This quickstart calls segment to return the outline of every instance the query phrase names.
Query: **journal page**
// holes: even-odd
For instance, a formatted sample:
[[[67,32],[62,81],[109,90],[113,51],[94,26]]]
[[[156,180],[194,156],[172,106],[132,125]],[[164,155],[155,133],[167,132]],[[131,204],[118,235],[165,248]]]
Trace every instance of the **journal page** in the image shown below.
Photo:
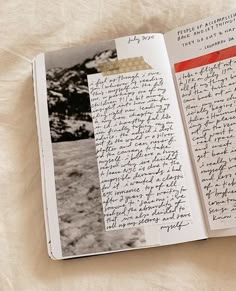
[[[165,34],[166,43],[180,102],[192,153],[193,161],[199,185],[199,192],[202,197],[210,236],[232,235],[236,233],[236,192],[235,188],[236,172],[236,153],[235,149],[236,141],[236,95],[235,91],[236,65],[236,39],[235,35],[236,25],[236,11],[230,11],[190,24]]]
[[[36,104],[41,157],[41,162],[44,198],[45,218],[47,224],[49,248],[52,256],[57,259],[83,256],[170,244],[206,238],[207,234],[195,183],[182,122],[176,96],[163,35],[159,34],[144,34],[83,46],[61,50],[39,55],[35,61],[35,74]]]
[[[147,34],[116,39],[117,56],[118,60],[109,66],[103,66],[101,74],[88,75],[88,81],[95,138],[105,225],[107,231],[143,226],[147,235],[151,238],[154,233],[160,232],[160,244],[174,243],[203,238],[206,234],[203,226],[202,215],[194,182],[181,116],[179,110],[163,35],[159,34]]]

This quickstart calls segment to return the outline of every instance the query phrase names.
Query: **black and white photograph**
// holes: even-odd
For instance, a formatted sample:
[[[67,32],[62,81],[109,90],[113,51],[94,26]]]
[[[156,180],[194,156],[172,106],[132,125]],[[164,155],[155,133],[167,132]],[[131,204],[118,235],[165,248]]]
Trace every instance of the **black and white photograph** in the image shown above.
[[[102,200],[100,190],[96,154],[96,150],[89,94],[87,75],[92,74],[99,73],[99,65],[117,59],[117,55],[115,41],[108,41],[93,45],[57,51],[45,54],[45,59],[47,86],[47,94],[50,129],[53,153],[55,181],[61,243],[63,256],[70,256],[134,248],[145,246],[146,244],[145,236],[143,227],[111,231],[106,231],[104,223]]]

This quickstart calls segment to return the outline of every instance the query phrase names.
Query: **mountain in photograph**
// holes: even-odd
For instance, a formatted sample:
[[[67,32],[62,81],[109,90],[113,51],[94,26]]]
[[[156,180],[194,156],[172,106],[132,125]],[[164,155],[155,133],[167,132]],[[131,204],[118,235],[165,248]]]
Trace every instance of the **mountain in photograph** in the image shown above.
[[[112,50],[110,49],[96,54],[91,58],[85,59],[81,64],[77,64],[69,68],[52,68],[48,70],[46,76],[47,80],[48,106],[50,127],[52,142],[69,141],[82,139],[93,138],[94,136],[88,86],[87,75],[98,73],[100,72],[98,67],[100,64],[116,60],[117,56],[116,50]]]

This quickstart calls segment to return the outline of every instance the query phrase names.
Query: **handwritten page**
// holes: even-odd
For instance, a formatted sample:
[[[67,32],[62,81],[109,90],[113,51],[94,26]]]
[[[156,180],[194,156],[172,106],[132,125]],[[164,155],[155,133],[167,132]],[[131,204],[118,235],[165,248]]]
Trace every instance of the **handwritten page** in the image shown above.
[[[174,64],[198,57],[219,50],[225,49],[236,45],[236,39],[235,35],[236,27],[236,10],[225,11],[217,15],[200,20],[175,29],[165,34],[164,36],[169,58],[173,74],[175,73]],[[210,237],[230,235],[236,235],[236,228],[214,229],[211,230],[208,223],[208,234]],[[177,95],[179,95],[178,89],[176,88]]]
[[[88,77],[95,136],[99,173],[104,212],[105,225],[107,230],[155,224],[163,224],[185,220],[192,220],[187,195],[187,190],[178,151],[176,144],[176,133],[173,129],[173,119],[170,109],[171,104],[167,97],[165,83],[162,75],[156,70],[147,70],[145,71],[135,72],[104,77],[100,75],[92,75]]]
[[[236,227],[236,93],[235,89],[236,85],[236,57],[229,57],[236,55],[236,47],[232,47],[174,65],[178,72],[176,76],[187,126],[191,142],[194,158],[210,226],[211,230]]]
[[[161,244],[165,244],[178,243],[186,241],[192,241],[198,239],[202,239],[207,237],[207,232],[200,199],[198,192],[193,170],[185,133],[175,89],[168,56],[164,39],[163,34],[151,34],[146,34],[123,37],[116,40],[116,44],[118,59],[125,59],[135,57],[143,56],[144,60],[154,69],[158,71],[165,80],[165,86],[166,90],[165,94],[170,103],[170,114],[173,121],[173,129],[176,134],[176,145],[178,149],[179,157],[185,178],[185,187],[189,190],[185,192],[190,202],[191,214],[191,220],[183,220],[175,222],[170,222],[162,225],[158,224],[155,224],[151,226],[144,226],[146,236],[146,230],[150,231],[150,236],[157,232],[160,232],[160,240]]]

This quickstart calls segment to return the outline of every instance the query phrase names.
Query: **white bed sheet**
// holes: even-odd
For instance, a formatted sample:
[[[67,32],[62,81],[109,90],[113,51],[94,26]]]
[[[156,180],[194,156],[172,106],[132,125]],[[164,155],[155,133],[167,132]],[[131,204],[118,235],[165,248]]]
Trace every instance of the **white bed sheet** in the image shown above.
[[[183,1],[165,0],[158,1],[146,0],[106,0],[38,1],[0,0],[0,162],[0,279],[0,291],[32,291],[117,290],[236,290],[236,237],[213,239],[172,246],[148,249],[66,261],[53,261],[47,257],[42,201],[38,146],[32,82],[32,58],[40,52],[139,33],[150,32],[165,32],[174,28],[231,8],[236,8],[236,2],[221,0],[210,1],[198,0]]]

